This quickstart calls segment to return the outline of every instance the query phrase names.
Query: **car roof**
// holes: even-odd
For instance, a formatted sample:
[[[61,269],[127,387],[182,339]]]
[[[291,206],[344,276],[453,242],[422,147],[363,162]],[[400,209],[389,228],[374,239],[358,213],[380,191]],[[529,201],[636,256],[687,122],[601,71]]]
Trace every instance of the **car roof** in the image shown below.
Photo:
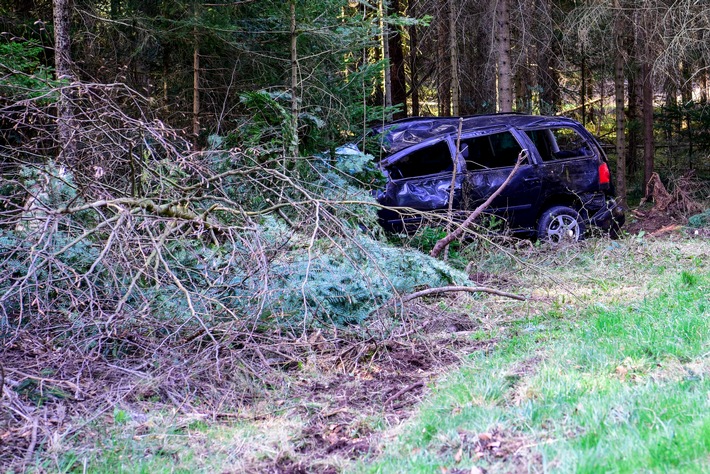
[[[373,134],[378,137],[383,150],[387,154],[391,154],[430,139],[458,133],[459,122],[463,119],[462,133],[483,130],[501,130],[511,127],[522,129],[556,125],[560,126],[578,124],[574,120],[564,117],[531,115],[512,113],[478,115],[462,117],[412,117],[373,127]]]

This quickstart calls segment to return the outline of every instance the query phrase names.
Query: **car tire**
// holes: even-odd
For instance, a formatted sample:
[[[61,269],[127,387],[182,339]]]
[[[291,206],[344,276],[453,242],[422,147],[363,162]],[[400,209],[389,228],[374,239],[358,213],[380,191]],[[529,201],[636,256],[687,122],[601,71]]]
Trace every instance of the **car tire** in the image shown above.
[[[566,242],[575,242],[583,239],[586,228],[578,212],[570,207],[564,206],[555,206],[544,211],[540,217],[538,225],[538,239],[555,244]]]

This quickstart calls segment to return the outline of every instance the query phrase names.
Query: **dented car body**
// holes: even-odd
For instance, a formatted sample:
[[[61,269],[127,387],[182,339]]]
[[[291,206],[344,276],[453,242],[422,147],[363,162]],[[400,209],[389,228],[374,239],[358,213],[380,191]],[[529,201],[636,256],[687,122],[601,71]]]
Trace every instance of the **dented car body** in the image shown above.
[[[452,207],[460,218],[474,209],[494,193],[510,174],[522,149],[527,151],[527,157],[509,183],[487,209],[487,214],[502,218],[510,230],[555,241],[581,238],[590,225],[615,233],[624,222],[624,210],[616,203],[606,157],[601,147],[591,134],[579,123],[568,118],[509,114],[496,114],[458,118],[411,118],[392,123],[374,130],[384,151],[379,165],[387,179],[386,188],[377,194],[377,200],[383,207],[379,212],[379,221],[386,230],[398,232],[419,227],[423,221],[434,222],[449,206],[449,197],[453,196]],[[453,181],[454,193],[449,192]]]

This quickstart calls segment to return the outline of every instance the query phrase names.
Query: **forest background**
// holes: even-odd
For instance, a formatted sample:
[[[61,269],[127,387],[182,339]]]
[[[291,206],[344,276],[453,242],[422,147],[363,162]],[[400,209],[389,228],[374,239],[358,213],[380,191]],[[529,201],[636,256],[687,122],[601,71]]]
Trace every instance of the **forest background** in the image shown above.
[[[710,174],[710,68],[710,9],[705,1],[399,0],[192,0],[28,0],[1,0],[0,5],[0,313],[3,379],[13,391],[15,408],[1,420],[13,442],[1,445],[9,464],[26,467],[38,446],[51,447],[51,429],[26,405],[34,396],[53,411],[63,398],[98,401],[100,388],[129,376],[141,381],[120,394],[122,400],[155,400],[193,409],[198,397],[204,410],[219,413],[254,402],[280,377],[273,372],[296,370],[315,352],[350,356],[354,371],[373,341],[389,340],[401,320],[402,298],[424,288],[471,284],[469,262],[454,245],[446,263],[421,253],[433,237],[424,234],[397,246],[377,229],[372,191],[382,182],[371,155],[337,155],[338,146],[363,139],[371,126],[416,115],[452,116],[504,112],[563,115],[579,120],[599,138],[612,162],[620,200],[635,205],[654,190],[646,186],[656,172],[676,197]],[[682,199],[683,213],[707,216],[694,199]],[[48,401],[43,383],[60,393]]]

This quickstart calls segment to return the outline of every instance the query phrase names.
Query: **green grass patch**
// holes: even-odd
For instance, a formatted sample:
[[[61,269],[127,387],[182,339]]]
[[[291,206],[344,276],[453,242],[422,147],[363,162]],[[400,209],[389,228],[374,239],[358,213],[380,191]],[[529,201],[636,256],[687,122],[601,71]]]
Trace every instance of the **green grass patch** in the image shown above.
[[[441,469],[470,469],[473,465],[491,472],[551,471],[558,472],[710,472],[710,330],[709,313],[710,273],[694,270],[682,270],[649,297],[626,304],[594,304],[570,318],[562,318],[555,312],[510,324],[508,335],[493,352],[472,355],[468,364],[437,383],[416,417],[379,459],[356,466],[356,472],[437,472]]]
[[[271,459],[290,455],[289,441],[293,433],[298,433],[302,424],[299,419],[281,420],[271,419],[261,422],[214,423],[207,419],[187,419],[174,414],[155,412],[148,417],[144,415],[133,416],[122,409],[115,409],[110,423],[106,420],[94,422],[76,436],[83,439],[66,440],[66,448],[53,460],[49,458],[34,468],[38,472],[141,474],[174,473],[248,472],[263,462],[269,463]]]

